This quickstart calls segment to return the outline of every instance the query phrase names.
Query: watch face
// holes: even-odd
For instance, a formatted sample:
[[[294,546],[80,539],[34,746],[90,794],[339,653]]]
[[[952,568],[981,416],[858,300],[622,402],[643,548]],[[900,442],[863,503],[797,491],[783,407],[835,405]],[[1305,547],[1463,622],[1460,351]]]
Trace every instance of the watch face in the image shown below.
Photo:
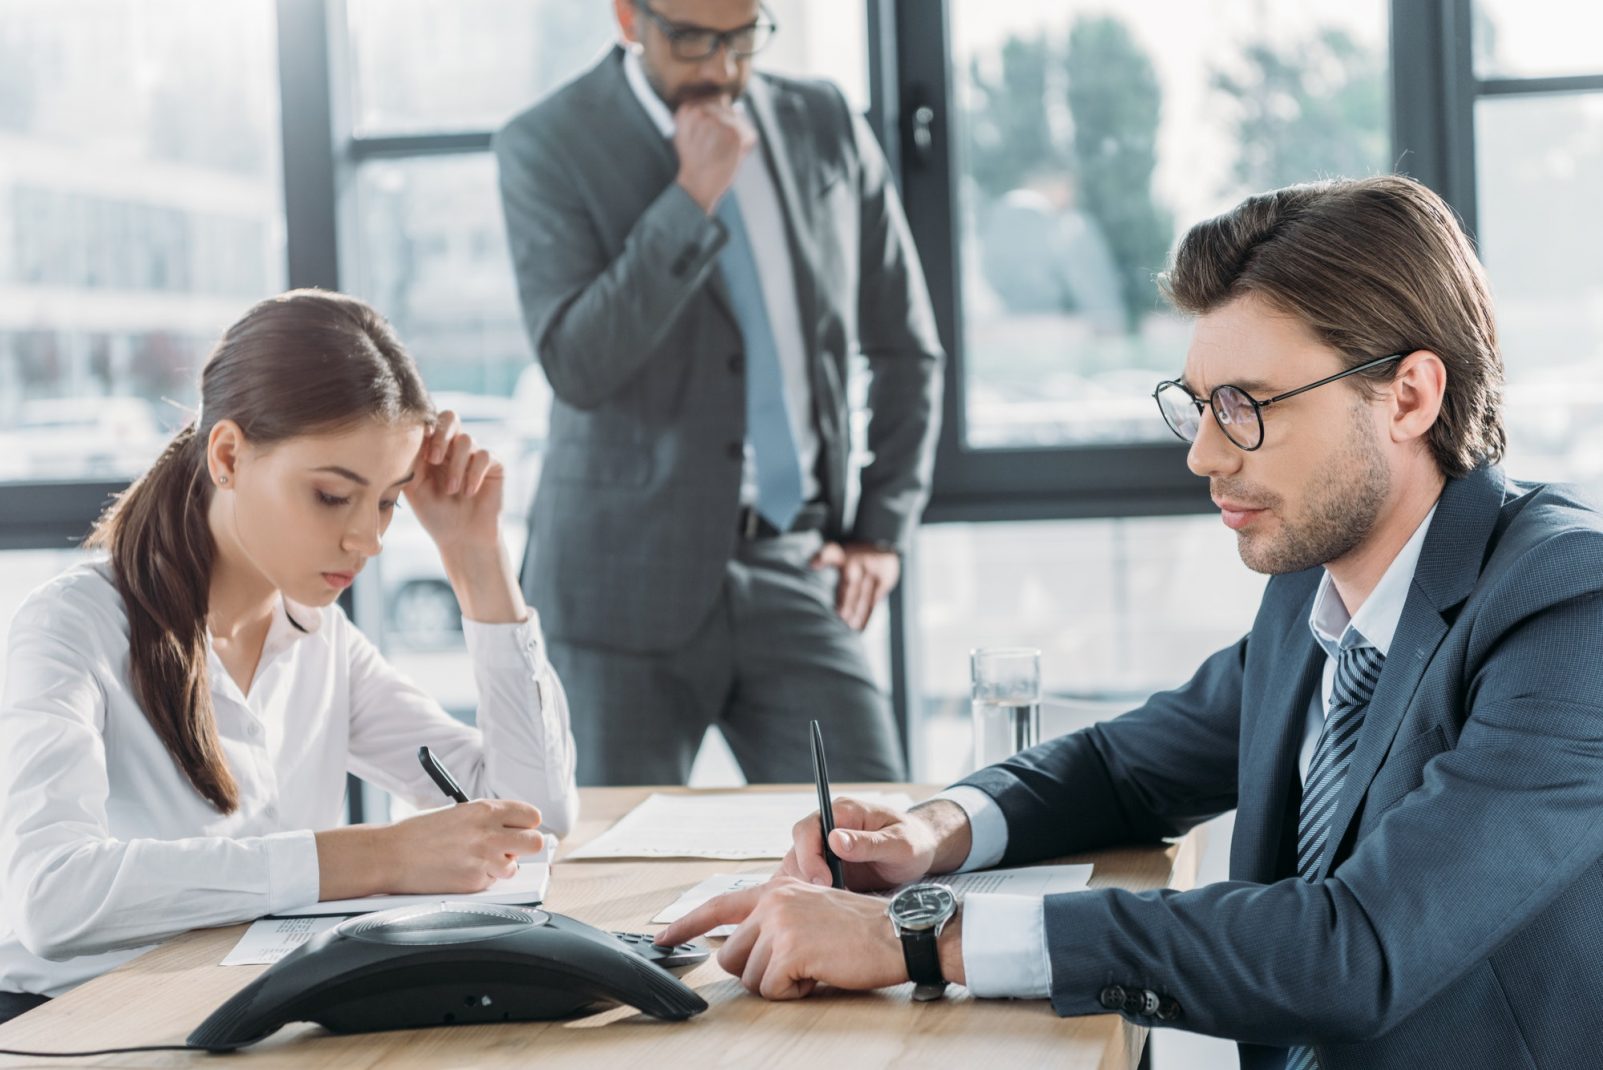
[[[890,904],[889,912],[896,923],[904,928],[917,930],[933,927],[951,915],[956,909],[956,899],[951,890],[945,886],[937,884],[920,884],[907,889],[897,895]]]

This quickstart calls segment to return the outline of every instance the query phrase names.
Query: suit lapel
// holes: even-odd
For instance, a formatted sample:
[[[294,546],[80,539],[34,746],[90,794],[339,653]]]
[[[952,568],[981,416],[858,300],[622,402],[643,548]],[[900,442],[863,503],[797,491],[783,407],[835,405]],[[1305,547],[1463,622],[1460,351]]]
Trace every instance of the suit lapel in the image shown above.
[[[1502,472],[1494,468],[1481,468],[1459,480],[1450,480],[1445,487],[1423,547],[1399,625],[1365,717],[1332,820],[1328,842],[1316,879],[1327,876],[1351,821],[1396,736],[1404,716],[1434,654],[1448,630],[1447,613],[1466,599],[1478,581],[1486,546],[1496,522],[1503,494]]]
[[[1237,842],[1245,844],[1250,852],[1243,857],[1244,866],[1233,867],[1232,877],[1268,883],[1277,877],[1277,850],[1289,816],[1285,802],[1287,787],[1297,775],[1297,759],[1325,656],[1305,625],[1284,648],[1284,661],[1266,674],[1269,687],[1282,680],[1292,682],[1291,688],[1275,688],[1277,700],[1272,708],[1266,708],[1263,730],[1254,730],[1247,763],[1250,775],[1241,777],[1243,785],[1251,783],[1255,805],[1242,807],[1243,816],[1250,812],[1259,815],[1260,828],[1252,830],[1237,827]],[[1306,621],[1312,595],[1298,617]]]

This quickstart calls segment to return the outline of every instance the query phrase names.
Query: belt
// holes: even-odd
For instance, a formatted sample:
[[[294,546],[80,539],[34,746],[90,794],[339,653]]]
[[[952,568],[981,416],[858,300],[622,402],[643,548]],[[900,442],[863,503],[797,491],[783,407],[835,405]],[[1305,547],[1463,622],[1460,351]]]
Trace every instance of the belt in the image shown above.
[[[755,540],[774,538],[782,535],[821,530],[828,520],[828,506],[822,502],[811,502],[803,505],[786,531],[781,531],[760,515],[755,506],[743,505],[739,509],[737,530],[741,538]]]

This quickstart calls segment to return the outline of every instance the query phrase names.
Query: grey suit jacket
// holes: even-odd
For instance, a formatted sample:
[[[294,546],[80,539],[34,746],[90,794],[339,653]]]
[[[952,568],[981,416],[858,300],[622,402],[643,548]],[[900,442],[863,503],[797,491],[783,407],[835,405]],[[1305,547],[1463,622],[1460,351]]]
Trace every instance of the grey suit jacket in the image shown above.
[[[554,392],[548,447],[534,508],[525,584],[550,637],[635,651],[669,650],[687,640],[710,610],[735,546],[745,427],[744,345],[715,263],[727,233],[676,184],[677,158],[633,95],[616,48],[591,69],[511,121],[494,139],[508,234],[528,334]],[[757,74],[746,96],[784,209],[820,435],[820,472],[832,536],[905,545],[927,498],[940,408],[942,354],[924,279],[886,163],[871,134],[834,87]],[[849,388],[859,353],[869,370],[867,442],[853,442]]]
[[[1393,644],[1369,707],[1333,818],[1320,882],[1295,877],[1299,746],[1324,657],[1306,625],[1321,570],[1273,578],[1249,636],[1209,659],[1189,683],[1110,723],[1042,745],[968,780],[997,800],[1009,822],[1008,865],[1107,844],[1172,835],[1214,814],[1237,808],[1229,881],[1182,893],[1087,892],[1046,899],[1053,1004],[1060,1014],[1098,1013],[1117,1005],[1142,1025],[1167,1024],[1239,1040],[1243,1067],[1284,1070],[1286,1045],[1314,1044],[1324,1070],[1441,1070],[1596,1067],[1603,1063],[1597,1030],[1603,999],[1603,516],[1561,487],[1507,483],[1494,467],[1448,482],[1429,530]]]

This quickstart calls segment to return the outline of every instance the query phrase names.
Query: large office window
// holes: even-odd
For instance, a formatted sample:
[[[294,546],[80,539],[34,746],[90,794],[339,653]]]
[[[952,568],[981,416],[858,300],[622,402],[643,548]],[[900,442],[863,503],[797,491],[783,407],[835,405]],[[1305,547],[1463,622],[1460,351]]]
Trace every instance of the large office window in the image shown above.
[[[189,415],[199,364],[218,333],[251,303],[283,287],[284,236],[272,4],[267,0],[171,0],[153,5],[111,0],[11,0],[0,7],[0,481],[120,480],[138,472]]]
[[[1245,632],[1264,581],[1241,566],[1232,537],[1213,517],[1160,517],[1206,510],[1205,482],[1193,477],[1150,397],[1153,386],[1182,367],[1191,325],[1163,305],[1156,280],[1184,229],[1258,191],[1294,182],[1386,172],[1392,161],[1389,11],[1383,0],[1271,7],[1248,0],[1121,5],[1092,0],[1000,4],[951,0],[943,24],[904,19],[900,30],[929,46],[945,38],[944,58],[903,52],[904,180],[909,212],[926,259],[952,363],[934,502],[918,544],[914,617],[908,624],[920,771],[940,780],[966,764],[968,652],[973,646],[1018,644],[1041,647],[1047,693],[1106,711],[1175,682],[1205,656]]]
[[[1510,440],[1508,470],[1518,477],[1575,481],[1603,493],[1603,265],[1597,250],[1603,235],[1603,52],[1603,9],[1566,6],[1561,20],[1556,5],[1482,0],[1473,25],[1479,93],[1473,105],[1479,246],[1492,285],[1507,376],[1506,416]]]
[[[1224,210],[1254,191],[1332,175],[1365,175],[1389,169],[1387,8],[1383,0],[1271,6],[1245,0],[1166,0],[1132,5],[1093,0],[999,4],[985,0],[958,0],[950,6],[954,172],[960,264],[962,399],[959,433],[964,447],[1067,446],[1164,440],[1168,430],[1152,416],[1151,387],[1179,369],[1190,327],[1159,299],[1156,278],[1188,225]]]
[[[284,230],[272,3],[268,0],[178,0],[136,5],[120,0],[9,0],[0,6],[0,548],[0,637],[27,593],[86,554],[75,549],[109,493],[143,468],[191,415],[200,364],[217,335],[252,302],[283,288]]]

